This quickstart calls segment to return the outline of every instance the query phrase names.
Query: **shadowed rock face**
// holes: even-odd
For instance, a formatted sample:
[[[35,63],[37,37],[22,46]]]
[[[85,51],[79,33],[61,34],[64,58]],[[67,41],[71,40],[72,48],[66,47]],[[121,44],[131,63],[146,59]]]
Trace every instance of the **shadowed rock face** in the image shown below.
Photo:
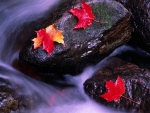
[[[131,31],[132,31],[130,25],[130,17],[128,11],[120,4],[117,2],[113,1],[93,0],[85,0],[92,8],[95,15],[95,19],[97,20],[108,21],[108,24],[102,25],[98,23],[94,22],[93,22],[92,26],[88,27],[84,29],[73,30],[74,25],[77,23],[77,19],[73,15],[68,12],[68,10],[74,7],[76,7],[80,8],[81,4],[81,0],[78,0],[74,1],[69,1],[64,4],[56,11],[52,13],[48,19],[48,21],[43,25],[47,26],[54,23],[56,28],[63,31],[63,34],[65,38],[64,40],[66,45],[65,48],[62,44],[55,43],[55,49],[52,54],[53,55],[50,55],[45,51],[42,50],[42,46],[34,51],[33,46],[33,42],[30,41],[22,50],[20,54],[20,59],[28,62],[38,68],[41,72],[48,73],[52,73],[67,74],[65,73],[73,74],[77,74],[81,72],[85,67],[86,66],[96,63],[102,59],[106,56],[113,50],[117,47],[125,43],[130,39]]]
[[[85,80],[84,86],[85,92],[92,98],[98,102],[110,107],[112,107],[116,109],[123,110],[131,112],[140,113],[147,113],[150,109],[149,105],[150,101],[149,94],[150,96],[150,71],[149,71],[146,69],[140,68],[134,64],[123,61],[121,59],[114,57],[111,58],[106,60],[104,66],[105,64],[105,67],[98,70],[91,78],[86,81]],[[129,100],[122,97],[121,97],[119,101],[117,102],[111,101],[113,102],[108,102],[104,99],[100,97],[99,96],[99,95],[104,94],[107,90],[105,87],[105,82],[109,80],[112,80],[114,83],[119,75],[123,80],[124,80],[126,89],[124,94],[123,95],[139,103],[139,104],[134,103]]]
[[[131,15],[132,19],[132,23],[134,27],[136,34],[136,35],[133,41],[135,42],[133,43],[137,42],[136,43],[150,52],[150,25],[150,0],[137,0],[139,1],[135,0],[115,0],[118,1],[124,5],[129,11]]]

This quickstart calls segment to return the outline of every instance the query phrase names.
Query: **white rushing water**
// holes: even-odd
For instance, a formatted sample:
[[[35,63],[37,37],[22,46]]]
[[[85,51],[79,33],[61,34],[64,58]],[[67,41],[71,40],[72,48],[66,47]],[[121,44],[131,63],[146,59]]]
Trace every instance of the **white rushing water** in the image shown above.
[[[95,66],[86,68],[82,74],[75,77],[69,76],[71,75],[66,75],[67,81],[71,84],[75,86],[73,87],[61,88],[52,86],[33,79],[17,71],[8,65],[1,63],[0,68],[0,73],[1,71],[0,77],[4,78],[8,80],[15,86],[16,84],[20,84],[23,85],[21,91],[19,89],[18,93],[29,96],[34,97],[34,100],[36,104],[37,102],[37,107],[31,111],[27,111],[25,110],[16,112],[19,113],[21,112],[26,113],[65,113],[104,113],[122,113],[124,112],[115,111],[111,109],[109,109],[95,102],[91,99],[84,93],[83,86],[84,81],[90,77],[96,69],[96,67]]]
[[[41,82],[33,79],[27,76],[16,70],[11,66],[13,61],[16,59],[18,59],[19,49],[13,49],[18,45],[18,40],[25,40],[20,37],[17,37],[18,33],[20,32],[21,28],[20,26],[24,24],[34,20],[38,20],[39,18],[44,17],[45,13],[48,9],[53,11],[61,1],[62,0],[1,0],[0,3],[0,77],[7,79],[13,84],[14,83],[21,84],[23,85],[23,89],[21,91],[17,91],[21,94],[33,96],[37,105],[37,107],[31,111],[23,111],[23,113],[79,113],[123,113],[121,112],[112,110],[105,107],[97,103],[90,98],[84,93],[83,86],[84,81],[91,77],[94,72],[96,71],[97,67],[98,66],[102,66],[102,65],[105,60],[104,60],[98,64],[99,65],[89,67],[84,70],[83,73],[75,77],[73,77],[70,75],[65,75],[68,83],[69,84],[73,85],[75,87],[72,87],[62,88],[47,84]],[[118,53],[118,51],[122,51],[127,49],[131,49],[132,50],[133,49],[127,46],[122,46],[122,47],[116,50],[111,56]],[[18,111],[18,113],[22,112]]]

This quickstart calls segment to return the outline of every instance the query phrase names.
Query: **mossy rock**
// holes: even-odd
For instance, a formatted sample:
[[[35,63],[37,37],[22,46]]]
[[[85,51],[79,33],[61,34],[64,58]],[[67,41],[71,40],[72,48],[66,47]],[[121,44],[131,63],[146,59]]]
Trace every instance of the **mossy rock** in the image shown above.
[[[66,46],[64,46],[61,44],[55,43],[55,48],[52,53],[52,55],[50,55],[45,51],[41,47],[35,50],[33,48],[33,42],[30,41],[22,50],[20,53],[20,59],[28,62],[33,65],[41,72],[46,74],[53,75],[52,73],[56,73],[59,75],[67,74],[71,74],[74,75],[82,72],[85,67],[94,64],[98,62],[104,58],[109,54],[117,47],[126,43],[130,38],[131,32],[132,32],[130,24],[130,17],[127,10],[119,3],[114,1],[94,0],[85,0],[85,2],[91,6],[96,20],[108,21],[108,24],[100,24],[93,21],[93,24],[85,29],[78,29],[74,30],[73,28],[74,26],[77,22],[77,18],[72,15],[72,14],[67,11],[70,9],[76,7],[80,8],[81,6],[81,0],[77,0],[73,1],[69,0],[59,8],[58,9],[58,10],[52,13],[47,20],[44,25],[44,27],[54,23],[56,28],[63,31],[63,36],[65,37],[64,41]]]

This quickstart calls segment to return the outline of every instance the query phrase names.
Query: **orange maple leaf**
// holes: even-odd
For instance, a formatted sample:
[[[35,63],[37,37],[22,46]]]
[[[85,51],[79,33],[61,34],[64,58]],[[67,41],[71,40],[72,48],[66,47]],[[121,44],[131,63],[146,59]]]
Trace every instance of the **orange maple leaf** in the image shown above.
[[[54,26],[54,24],[51,25],[46,28],[46,32],[51,36],[53,41],[60,43],[64,45],[64,38],[62,34],[63,31],[55,29]]]
[[[45,29],[40,29],[42,30],[36,31],[37,34],[37,38],[32,39],[32,40],[34,43],[34,49],[36,49],[42,44],[44,36],[46,35],[45,32],[46,34]]]
[[[61,44],[65,45],[64,42],[64,38],[62,34],[62,31],[60,30],[58,30],[54,28],[54,24],[49,26],[45,29],[42,29],[38,31],[36,31],[37,35],[37,37],[31,40],[34,42],[33,46],[34,44],[34,49],[36,49],[42,45],[43,43],[43,49],[46,50],[50,55],[54,49],[54,41],[59,43],[63,43]]]

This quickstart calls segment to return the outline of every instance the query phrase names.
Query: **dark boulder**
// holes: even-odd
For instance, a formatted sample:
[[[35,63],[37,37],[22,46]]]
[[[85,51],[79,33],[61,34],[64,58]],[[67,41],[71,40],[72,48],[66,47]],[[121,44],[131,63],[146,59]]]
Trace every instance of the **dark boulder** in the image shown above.
[[[144,49],[150,52],[150,0],[137,0],[139,1],[135,0],[115,0],[118,1],[124,5],[129,11],[131,15],[132,20],[132,24],[135,30],[133,42],[137,44]]]
[[[105,105],[105,106],[109,106],[109,107],[121,110],[138,113],[146,113],[150,111],[149,102],[150,104],[150,97],[149,99],[150,91],[150,71],[146,69],[142,68],[139,68],[138,66],[128,62],[122,60],[116,57],[112,57],[112,58],[107,59],[103,65],[104,65],[104,67],[100,69],[98,69],[96,73],[89,79],[85,81],[84,86],[85,92],[92,98],[98,102]],[[124,80],[126,89],[124,94],[122,95],[139,103],[139,104],[133,102],[129,100],[122,97],[121,97],[119,101],[115,102],[114,101],[108,102],[104,99],[100,97],[100,95],[105,93],[107,90],[105,87],[105,83],[107,80],[111,80],[115,82],[115,81],[119,75],[123,80]]]
[[[45,27],[51,24],[55,23],[55,27],[63,31],[63,34],[65,38],[64,40],[66,45],[65,48],[62,44],[55,43],[55,49],[52,54],[53,55],[50,55],[45,51],[42,50],[42,46],[34,51],[33,46],[33,42],[31,41],[24,47],[20,53],[20,59],[28,62],[33,65],[43,73],[49,74],[50,73],[66,74],[67,73],[72,74],[76,74],[81,72],[85,67],[86,66],[96,63],[102,59],[106,56],[113,50],[117,47],[121,45],[126,43],[130,38],[132,30],[131,26],[130,25],[130,17],[128,11],[119,3],[114,1],[92,0],[85,0],[92,8],[96,18],[95,19],[97,20],[108,21],[108,24],[101,25],[101,24],[94,22],[93,22],[92,26],[88,27],[85,29],[72,30],[77,21],[77,19],[68,12],[68,10],[74,7],[80,7],[81,5],[81,0],[70,0],[62,5],[59,9],[51,14],[48,19],[45,23],[44,25]]]

